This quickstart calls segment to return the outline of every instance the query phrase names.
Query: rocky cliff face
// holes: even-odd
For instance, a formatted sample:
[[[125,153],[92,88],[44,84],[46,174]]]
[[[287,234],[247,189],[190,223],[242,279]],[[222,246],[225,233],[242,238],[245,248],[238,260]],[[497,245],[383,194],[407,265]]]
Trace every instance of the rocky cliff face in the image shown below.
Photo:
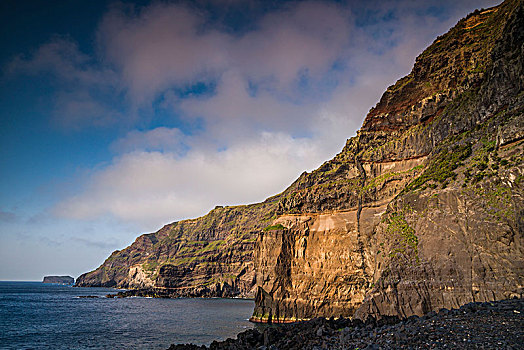
[[[279,200],[275,229],[259,234],[255,256],[257,291],[254,321],[284,322],[321,316],[352,316],[361,317],[391,315],[408,316],[442,308],[456,307],[467,302],[499,299],[522,295],[524,276],[523,218],[524,210],[522,179],[523,171],[524,81],[523,58],[524,14],[522,1],[507,1],[498,7],[473,13],[436,41],[418,57],[411,73],[386,90],[378,105],[370,111],[356,137],[349,140],[341,153],[310,174],[303,174]]]
[[[257,235],[264,227],[270,224],[276,211],[277,197],[272,197],[262,203],[244,206],[224,207],[217,207],[204,217],[177,222],[167,225],[157,232],[140,236],[132,245],[121,251],[115,251],[98,269],[80,276],[76,281],[76,286],[107,286],[142,290],[147,294],[158,294],[172,296],[212,296],[231,297],[235,296],[254,297],[254,276],[253,253]]]
[[[524,118],[524,6],[521,0],[509,0],[496,7],[474,12],[437,40],[418,57],[411,73],[387,89],[380,101],[369,113],[356,137],[349,139],[341,153],[311,173],[303,173],[286,191],[259,204],[235,207],[218,208],[201,218],[170,224],[156,233],[141,236],[128,248],[115,252],[96,270],[78,277],[77,285],[145,288],[174,296],[257,296],[253,321],[285,322],[321,316],[368,316],[420,314],[443,307],[455,307],[467,302],[500,299],[522,294],[524,282],[523,240],[524,224],[523,176]]]

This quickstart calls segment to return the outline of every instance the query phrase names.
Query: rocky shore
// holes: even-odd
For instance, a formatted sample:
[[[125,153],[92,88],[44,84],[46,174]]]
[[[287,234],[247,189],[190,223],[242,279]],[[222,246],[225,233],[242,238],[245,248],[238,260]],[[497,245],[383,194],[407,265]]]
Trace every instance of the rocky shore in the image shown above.
[[[189,344],[183,345],[173,345],[167,350],[226,349],[256,349],[260,350],[307,349],[473,349],[521,349],[524,343],[524,299],[509,299],[497,302],[469,303],[458,309],[441,309],[438,313],[431,312],[421,317],[414,316],[401,320],[395,317],[386,317],[377,321],[371,317],[364,322],[358,319],[352,320],[344,318],[338,319],[326,319],[318,318],[308,321],[291,324],[268,326],[264,330],[252,329],[239,334],[235,340],[229,339],[222,342],[214,342],[208,347]]]

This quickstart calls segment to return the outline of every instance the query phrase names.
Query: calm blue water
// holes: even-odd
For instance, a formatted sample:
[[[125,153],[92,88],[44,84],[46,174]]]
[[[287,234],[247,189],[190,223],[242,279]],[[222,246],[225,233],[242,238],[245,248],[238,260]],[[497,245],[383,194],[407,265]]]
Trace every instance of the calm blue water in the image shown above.
[[[87,299],[77,298],[82,295],[92,295],[103,296],[116,290],[103,288],[79,288],[34,282],[0,282],[0,349],[166,349],[173,343],[209,344],[214,340],[222,340],[229,337],[234,338],[240,332],[253,327],[247,320],[251,315],[254,305],[253,301],[233,299],[162,299],[140,298],[111,299],[107,298]]]

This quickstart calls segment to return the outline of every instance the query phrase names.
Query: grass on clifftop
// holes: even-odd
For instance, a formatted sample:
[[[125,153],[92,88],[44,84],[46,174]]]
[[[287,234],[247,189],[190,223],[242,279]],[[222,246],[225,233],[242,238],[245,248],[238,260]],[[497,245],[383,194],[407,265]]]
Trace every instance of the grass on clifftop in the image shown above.
[[[275,225],[273,225],[267,226],[267,227],[263,229],[263,231],[280,230],[285,229],[285,227],[283,225],[279,224]]]

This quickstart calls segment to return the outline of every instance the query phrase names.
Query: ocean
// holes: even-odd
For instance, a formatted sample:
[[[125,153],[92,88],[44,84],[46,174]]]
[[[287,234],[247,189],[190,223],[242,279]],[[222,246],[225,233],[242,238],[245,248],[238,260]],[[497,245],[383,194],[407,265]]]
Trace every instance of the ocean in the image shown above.
[[[233,338],[239,333],[254,326],[248,320],[254,308],[254,302],[250,300],[232,299],[203,299],[111,298],[103,297],[109,293],[116,293],[115,289],[99,288],[75,288],[68,286],[35,282],[0,282],[0,349],[166,349],[173,343],[209,344],[214,340]],[[101,298],[78,298],[87,295],[96,296]]]

